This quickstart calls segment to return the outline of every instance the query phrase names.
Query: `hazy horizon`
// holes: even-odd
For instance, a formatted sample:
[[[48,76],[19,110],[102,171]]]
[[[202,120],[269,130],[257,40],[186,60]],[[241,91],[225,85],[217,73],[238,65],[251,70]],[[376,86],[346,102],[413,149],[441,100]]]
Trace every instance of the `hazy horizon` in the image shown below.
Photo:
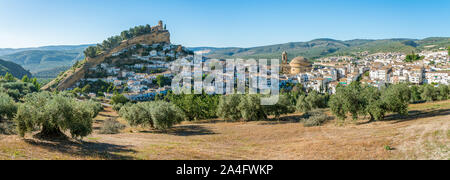
[[[427,37],[418,39],[416,38],[391,38],[377,39],[373,39],[359,38],[343,40],[330,38],[315,38],[310,40],[304,41],[287,42],[281,43],[272,44],[260,45],[248,47],[230,46],[226,47],[214,46],[188,46],[188,48],[200,48],[204,47],[215,48],[249,48],[262,47],[266,46],[283,44],[292,43],[296,43],[307,42],[320,39],[331,39],[341,41],[361,40],[376,40],[397,39],[403,39],[420,40],[428,38],[450,38],[450,37],[439,37],[435,36],[437,37]],[[47,47],[58,46],[80,46],[95,45],[98,43],[91,43],[89,44],[59,44],[61,45],[53,44],[45,45],[41,46],[29,47],[11,48],[5,47],[0,47],[0,49],[30,49]]]

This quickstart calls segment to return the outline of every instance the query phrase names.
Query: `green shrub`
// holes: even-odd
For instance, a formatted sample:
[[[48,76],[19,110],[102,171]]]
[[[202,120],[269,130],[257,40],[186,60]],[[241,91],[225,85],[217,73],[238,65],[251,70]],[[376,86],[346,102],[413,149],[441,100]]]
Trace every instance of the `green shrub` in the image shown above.
[[[111,119],[105,121],[99,132],[101,134],[116,134],[120,133],[121,129],[122,131],[126,126],[115,120]]]
[[[242,118],[245,121],[254,121],[267,120],[267,115],[265,111],[265,109],[261,104],[261,100],[259,96],[255,95],[247,95],[245,96],[241,96],[241,99],[239,104],[238,107],[240,110]]]
[[[295,107],[291,105],[291,102],[288,96],[284,95],[281,95],[277,104],[271,106],[267,106],[263,107],[265,108],[268,115],[274,115],[276,119],[280,119],[279,118],[281,115],[295,112]]]
[[[76,98],[77,96],[77,94],[72,91],[73,92],[69,91],[64,91],[57,93],[60,94],[62,96],[73,98]]]
[[[83,104],[87,106],[86,108],[90,111],[92,119],[93,118],[94,118],[104,109],[101,103],[91,100],[87,101]]]
[[[152,109],[150,114],[154,124],[154,128],[161,130],[165,130],[170,128],[174,125],[182,122],[185,118],[185,116],[182,110],[174,105],[170,103],[164,102],[155,102]]]
[[[119,103],[118,104],[114,104],[112,107],[113,110],[117,112],[119,112],[124,105],[125,104]]]
[[[16,104],[15,103],[13,99],[6,94],[4,93],[0,93],[0,122],[4,119],[12,119],[14,116],[17,110]]]
[[[138,126],[149,127],[153,128],[154,127],[150,112],[151,108],[153,108],[152,103],[148,102],[146,103],[131,104],[123,106],[119,112],[119,115],[126,120],[132,126]]]
[[[140,103],[128,106],[122,107],[118,114],[123,118],[126,119],[131,126],[141,126],[154,128],[160,130],[165,130],[170,128],[174,125],[181,122],[186,118],[182,110],[175,105],[171,103],[160,101],[156,101],[154,102],[150,102]]]
[[[185,94],[177,95],[170,93],[166,96],[167,100],[181,108],[185,114],[189,121],[217,118],[217,108],[219,100],[220,95],[208,95],[204,93],[202,94]]]
[[[305,127],[309,127],[320,126],[322,125],[331,119],[330,117],[320,110],[315,110],[307,113],[305,115],[307,118],[303,121]]]
[[[237,121],[241,119],[242,117],[241,112],[238,106],[239,106],[241,100],[241,96],[243,95],[228,95],[226,96],[222,96],[222,98],[220,99],[218,108],[217,113],[218,116],[226,120]]]
[[[328,95],[323,95],[315,91],[313,91],[308,94],[299,96],[296,106],[297,111],[302,112],[308,112],[308,111],[320,108],[325,108],[327,107],[328,99]]]
[[[219,102],[217,113],[218,116],[226,120],[236,121],[240,120],[249,121],[256,121],[267,120],[268,115],[274,115],[278,119],[282,114],[286,114],[295,111],[291,104],[289,97],[285,96],[281,96],[277,104],[269,106],[265,106],[261,105],[261,100],[262,96],[258,95],[228,95],[226,96],[222,96]]]
[[[124,95],[120,94],[115,94],[111,99],[111,104],[120,104],[118,103],[124,104],[128,102],[129,101],[128,98],[127,99]]]
[[[6,93],[16,101],[18,101],[26,95],[31,93],[36,92],[39,90],[34,84],[30,83],[23,82],[19,81],[13,81],[15,82],[0,83],[0,92],[2,92]]]

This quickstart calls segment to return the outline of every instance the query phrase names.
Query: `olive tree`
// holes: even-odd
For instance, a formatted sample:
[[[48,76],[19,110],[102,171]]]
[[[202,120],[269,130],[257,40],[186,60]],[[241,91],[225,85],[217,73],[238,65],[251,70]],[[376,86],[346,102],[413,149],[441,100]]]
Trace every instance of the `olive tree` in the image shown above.
[[[18,101],[26,95],[34,92],[38,92],[39,90],[36,86],[31,83],[29,83],[18,81],[12,81],[14,82],[0,83],[0,92],[3,92],[7,94],[11,97],[16,101]]]
[[[6,94],[4,93],[0,93],[0,123],[4,118],[11,119],[14,117],[14,116],[17,110],[16,104],[15,103],[13,99]]]
[[[361,98],[360,94],[361,92],[361,87],[359,82],[354,82],[348,86],[344,87],[338,87],[335,94],[331,97],[329,104],[331,111],[339,118],[337,119],[344,120],[347,116],[347,114],[351,114],[353,120],[357,120],[359,114],[364,113],[365,108],[364,107]]]
[[[437,100],[437,97],[438,93],[434,87],[432,85],[426,84],[421,87],[421,93],[422,91],[421,95],[422,99],[428,101],[426,102],[431,102]]]
[[[118,104],[114,104],[112,107],[113,110],[117,112],[119,112],[124,105],[125,104],[119,103]]]
[[[365,87],[361,87],[358,83],[356,83],[346,87],[339,87],[336,93],[331,98],[329,104],[331,111],[341,120],[345,120],[348,114],[352,114],[353,119],[356,120],[359,115],[370,115],[370,122],[383,120],[386,113],[391,112],[397,113],[403,115],[407,115],[408,111],[408,105],[411,99],[411,93],[410,89],[406,84],[392,85],[382,90],[369,86]]]
[[[132,105],[127,105],[121,108],[119,115],[128,121],[131,126],[141,126],[154,128],[159,130],[163,130],[170,129],[174,125],[184,120],[185,116],[182,110],[175,105],[171,103],[160,101],[156,101],[154,102],[148,102],[140,103]]]
[[[312,110],[311,104],[308,102],[306,98],[307,98],[306,94],[305,94],[303,95],[302,95],[298,98],[296,106],[297,111],[305,113],[311,110]]]
[[[344,107],[344,102],[341,100],[344,99],[343,95],[339,93],[340,94],[336,93],[335,95],[331,96],[329,103],[330,109],[333,114],[339,119],[342,120],[346,119],[347,111]]]
[[[241,115],[244,121],[253,121],[266,120],[267,118],[267,114],[265,113],[265,109],[261,104],[261,100],[259,96],[257,95],[244,95],[246,96],[241,96],[241,99],[239,105],[238,104],[238,109],[240,109]]]
[[[152,109],[151,110],[151,117],[153,120],[154,127],[157,129],[164,130],[169,129],[174,125],[182,122],[185,118],[185,116],[182,110],[175,105],[167,102],[163,102],[162,101],[158,102],[155,102]]]
[[[151,117],[151,108],[153,108],[153,104],[151,103],[140,103],[136,104],[131,104],[125,105],[120,109],[119,114],[120,116],[126,120],[132,126],[138,126],[149,127],[153,128],[154,126],[153,120]]]
[[[111,104],[120,104],[118,103],[124,104],[128,102],[129,101],[128,98],[127,99],[124,95],[120,94],[114,94],[112,98],[111,99]]]
[[[385,107],[388,112],[393,112],[398,113],[402,115],[407,115],[408,113],[408,107],[411,97],[411,93],[409,87],[405,84],[399,84],[397,85],[392,85],[382,92],[382,96],[381,98],[384,102],[386,107]]]
[[[104,109],[101,103],[100,102],[92,101],[94,100],[89,100],[82,104],[87,107],[85,108],[88,109],[90,113],[92,118],[94,118]]]
[[[438,92],[439,90],[438,99],[439,100],[447,100],[449,98],[450,90],[449,91],[449,86],[448,86],[441,84],[440,86],[439,84]]]
[[[291,104],[291,101],[289,97],[284,95],[281,95],[278,102],[274,105],[261,105],[261,98],[264,96],[258,95],[227,95],[221,97],[217,109],[217,115],[221,118],[226,120],[237,121],[241,120],[246,121],[256,121],[267,120],[269,115],[274,115],[278,119],[283,114],[294,112],[294,108]]]
[[[27,133],[31,133],[37,126],[42,130],[38,135],[39,137],[48,138],[56,138],[65,136],[63,132],[68,130],[73,138],[81,138],[89,135],[92,131],[92,114],[91,107],[84,102],[77,101],[73,98],[50,94],[49,92],[44,92],[40,93],[35,93],[27,95],[24,99],[24,103],[19,106],[17,113],[14,119],[16,123],[19,135],[23,137]]]
[[[363,109],[363,113],[364,115],[369,114],[370,118],[369,122],[382,120],[385,116],[386,110],[385,104],[381,98],[381,94],[380,90],[376,88],[371,86],[368,86],[363,88],[360,94],[361,104],[361,105]]]
[[[226,120],[237,121],[241,119],[241,111],[239,107],[240,102],[241,100],[241,96],[244,96],[242,95],[225,95],[227,96],[222,96],[219,102],[217,113],[218,116]]]
[[[315,109],[322,108],[327,108],[328,96],[326,95],[321,94],[316,91],[313,91],[308,94],[304,94],[300,96],[299,97],[297,101],[296,107],[297,111],[305,113]]]
[[[420,101],[422,100],[419,86],[414,85],[414,87],[413,85],[410,89],[411,93],[411,97],[410,101],[411,103],[415,103]]]
[[[183,110],[185,114],[189,121],[208,119],[216,118],[217,106],[218,106],[219,96],[217,95],[208,95],[204,93],[202,94],[184,94],[176,95],[171,93],[166,96],[166,101],[167,100],[176,105]]]
[[[268,115],[274,115],[276,119],[279,119],[281,115],[295,112],[295,106],[294,108],[291,104],[291,99],[286,95],[281,95],[280,97],[279,95],[279,100],[277,104],[263,107],[265,108]]]

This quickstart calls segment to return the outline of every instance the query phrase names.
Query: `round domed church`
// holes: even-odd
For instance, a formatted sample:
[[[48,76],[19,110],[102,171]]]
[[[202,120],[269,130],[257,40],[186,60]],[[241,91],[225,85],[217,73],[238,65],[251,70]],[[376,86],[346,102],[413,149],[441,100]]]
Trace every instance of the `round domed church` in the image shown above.
[[[301,73],[310,72],[312,69],[312,64],[305,58],[300,56],[295,58],[290,62],[289,66],[290,65],[291,72],[289,72],[293,75],[296,75]]]

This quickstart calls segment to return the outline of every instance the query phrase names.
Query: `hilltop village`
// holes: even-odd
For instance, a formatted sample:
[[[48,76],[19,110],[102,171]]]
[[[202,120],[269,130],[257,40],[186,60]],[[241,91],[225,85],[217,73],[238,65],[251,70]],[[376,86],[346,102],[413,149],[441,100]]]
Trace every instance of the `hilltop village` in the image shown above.
[[[114,53],[102,63],[95,67],[89,68],[85,78],[75,84],[74,87],[85,87],[86,85],[93,84],[97,85],[100,84],[110,89],[106,89],[105,94],[108,97],[112,96],[112,93],[117,92],[121,92],[130,99],[140,101],[145,101],[153,98],[158,94],[166,94],[170,89],[171,79],[175,76],[169,69],[174,60],[181,57],[192,60],[194,55],[183,47],[176,45],[163,43],[151,44],[153,45],[142,44],[134,45],[129,48],[126,48],[118,52]],[[116,58],[121,60],[113,62]],[[93,92],[89,95],[95,96]]]
[[[319,59],[312,63],[302,57],[296,57],[287,65],[287,54],[285,51],[282,56],[283,60],[284,74],[282,84],[291,83],[295,84],[300,83],[308,89],[312,89],[324,93],[334,94],[338,85],[346,86],[352,82],[358,80],[363,84],[365,84],[380,88],[388,84],[409,83],[418,85],[425,84],[440,85],[438,84],[450,85],[450,62],[447,49],[441,48],[441,51],[425,51],[418,54],[419,59],[409,62],[406,60],[408,55],[400,53],[383,53],[369,54],[366,52],[359,54],[358,57],[343,56],[337,57],[330,57]]]
[[[76,63],[73,68],[62,74],[43,89],[52,88],[63,90],[72,90],[87,93],[92,97],[101,96],[111,97],[115,93],[121,93],[131,100],[140,101],[145,101],[153,99],[157,94],[165,94],[170,90],[171,79],[175,76],[169,69],[174,60],[181,58],[192,60],[194,56],[193,52],[180,45],[175,45],[170,43],[170,34],[161,20],[158,25],[151,27],[149,25],[138,27],[122,32],[122,36],[130,36],[128,32],[138,31],[134,37],[129,37],[121,42],[116,42],[116,46],[106,50],[94,50],[91,56],[87,55],[86,61]],[[91,47],[91,49],[102,48],[100,44],[96,47]],[[108,43],[113,41],[117,36],[112,38]]]
[[[161,20],[157,26],[147,27],[148,33],[121,42],[118,46],[107,52],[102,52],[93,57],[89,58],[82,68],[71,75],[64,74],[65,79],[58,80],[58,84],[52,85],[68,90],[89,92],[89,96],[101,96],[112,97],[114,93],[120,93],[129,99],[135,101],[147,101],[152,100],[159,95],[164,95],[171,91],[172,80],[178,72],[172,72],[171,68],[177,59],[181,59],[191,63],[194,59],[194,53],[201,54],[201,52],[193,52],[180,45],[170,44],[170,35]],[[415,84],[432,84],[436,86],[440,84],[450,85],[450,63],[447,49],[442,48],[437,51],[425,51],[413,56],[395,52],[370,54],[366,52],[361,52],[354,56],[339,56],[322,58],[311,61],[303,57],[296,57],[290,60],[287,51],[281,54],[280,81],[280,88],[288,89],[300,83],[306,90],[313,90],[323,93],[334,94],[339,85],[344,86],[348,85],[354,81],[380,88],[388,84],[408,83]],[[201,66],[203,70],[203,76],[213,73],[209,59],[202,56]],[[230,74],[224,69],[224,82],[237,77],[237,73]],[[214,63],[221,63],[225,67],[226,61],[222,59]],[[246,72],[246,82],[249,82],[249,72]],[[268,85],[272,84],[268,79]]]
[[[424,59],[413,62],[404,62],[407,54],[395,53],[380,53],[363,55],[360,59],[353,57],[346,56],[336,57],[329,57],[320,59],[313,63],[302,57],[297,57],[293,59],[288,64],[287,53],[282,53],[283,63],[281,69],[280,84],[281,88],[300,83],[307,89],[313,90],[324,93],[334,94],[338,85],[346,86],[352,82],[358,80],[362,83],[376,87],[382,87],[386,84],[411,83],[414,84],[431,84],[436,85],[441,84],[450,85],[449,57],[447,51],[439,51],[437,52],[423,52],[419,54]],[[156,95],[168,93],[171,89],[171,80],[176,74],[169,70],[173,59],[180,57],[191,62],[194,58],[194,55],[183,47],[169,44],[160,44],[132,46],[130,49],[125,49],[114,54],[113,57],[120,57],[128,53],[133,61],[131,64],[116,64],[102,63],[98,67],[89,69],[92,75],[75,85],[78,87],[84,87],[88,82],[103,81],[114,85],[113,89],[120,89],[124,91],[124,95],[132,100],[139,101],[152,100]],[[207,75],[208,73],[208,65],[205,58],[202,65]],[[225,77],[229,76],[233,78],[233,74],[224,73]],[[224,59],[217,62],[226,64]],[[112,97],[112,92],[105,94]],[[248,72],[245,80],[249,80]],[[139,51],[145,49],[149,51]]]

